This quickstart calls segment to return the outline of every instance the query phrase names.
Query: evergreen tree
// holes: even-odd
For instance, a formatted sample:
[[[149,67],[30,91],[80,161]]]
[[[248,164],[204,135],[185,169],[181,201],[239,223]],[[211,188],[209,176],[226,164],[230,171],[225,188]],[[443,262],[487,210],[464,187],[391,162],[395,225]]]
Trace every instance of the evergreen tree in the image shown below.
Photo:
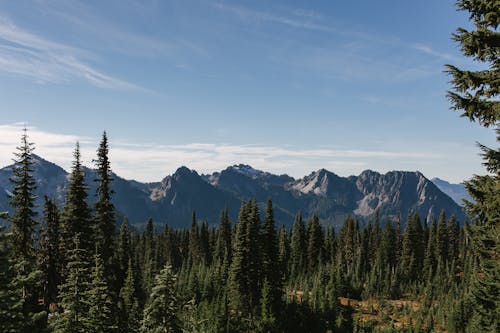
[[[91,305],[89,300],[90,280],[90,275],[91,271],[88,257],[88,253],[81,245],[79,233],[74,236],[73,248],[68,251],[68,260],[66,270],[66,280],[61,286],[59,296],[60,300],[59,305],[61,311],[49,319],[49,325],[53,330],[54,333],[83,333],[90,332],[89,321],[89,310]]]
[[[314,271],[318,267],[319,259],[320,261],[321,250],[323,246],[323,234],[322,229],[319,223],[319,219],[316,212],[310,220],[309,220],[307,229],[308,231],[307,254],[307,258],[308,266],[309,271]]]
[[[104,132],[97,153],[97,160],[94,161],[96,165],[96,172],[97,192],[96,190],[97,201],[95,204],[95,238],[98,244],[98,248],[104,264],[105,273],[110,281],[112,280],[113,268],[112,258],[114,251],[114,237],[116,221],[115,220],[115,211],[114,206],[111,201],[113,192],[110,187],[113,180],[108,154],[109,152],[108,141],[106,132]]]
[[[22,310],[23,305],[22,292],[13,282],[14,272],[13,266],[9,256],[10,249],[9,248],[10,243],[3,227],[0,227],[0,324],[0,333],[15,333],[20,332],[20,328],[23,327],[23,319],[24,321]],[[0,218],[4,218],[8,215],[5,213],[0,213]]]
[[[459,10],[467,11],[473,27],[472,31],[461,28],[453,35],[454,40],[460,44],[463,54],[484,65],[488,68],[475,71],[460,69],[452,65],[447,65],[447,71],[452,77],[453,91],[447,92],[454,110],[461,110],[463,116],[485,127],[494,127],[497,134],[497,142],[500,142],[500,103],[499,99],[500,61],[499,43],[500,33],[497,29],[500,22],[500,5],[499,1],[483,0],[458,0],[457,5]],[[475,303],[474,330],[484,332],[495,332],[499,331],[500,305],[500,258],[498,254],[500,250],[500,148],[494,149],[480,145],[486,168],[489,174],[484,176],[474,176],[470,181],[466,182],[466,188],[474,201],[465,203],[470,217],[475,223],[472,239],[479,262],[478,270],[474,275],[472,290]]]
[[[447,223],[444,210],[442,210],[439,217],[437,227],[437,234],[436,238],[437,242],[436,247],[436,256],[443,264],[447,261],[448,249],[448,236]]]
[[[200,234],[199,227],[196,218],[196,214],[194,210],[192,214],[192,219],[191,228],[189,232],[189,254],[192,265],[196,265],[201,262],[201,253]]]
[[[226,259],[230,261],[231,255],[231,224],[229,218],[229,213],[226,207],[221,213],[220,222],[218,230],[215,251],[215,258],[222,262]]]
[[[123,317],[121,323],[121,332],[126,333],[135,333],[139,332],[140,328],[140,320],[141,316],[139,310],[139,305],[135,285],[135,281],[131,258],[129,259],[126,277],[124,284],[120,291],[120,301],[121,313]]]
[[[267,201],[265,221],[262,229],[261,242],[262,278],[266,285],[263,285],[262,290],[266,292],[266,295],[262,295],[263,301],[260,303],[264,302],[266,307],[266,317],[276,319],[281,311],[282,283],[282,274],[279,256],[278,239],[274,219],[272,202],[270,199]]]
[[[77,234],[80,242],[80,247],[88,253],[93,253],[95,247],[91,215],[91,210],[87,202],[87,186],[85,183],[83,168],[81,164],[79,143],[77,143],[74,153],[74,159],[70,176],[68,188],[66,193],[62,227],[63,231],[62,253],[66,253],[73,248],[73,242]],[[66,259],[65,263],[69,262]]]
[[[39,269],[42,273],[43,292],[42,297],[44,301],[45,309],[49,310],[49,305],[57,303],[58,287],[61,282],[62,257],[60,251],[60,221],[59,212],[55,200],[49,200],[46,195],[45,198],[43,224],[41,228],[38,255],[38,265]]]
[[[243,202],[239,213],[238,222],[235,228],[235,237],[233,243],[233,258],[231,263],[229,276],[230,296],[230,303],[233,309],[237,311],[248,311],[248,277],[246,273],[248,272],[249,252],[247,241],[247,235],[249,212],[249,204],[244,202]]]
[[[437,235],[437,224],[436,220],[433,220],[431,227],[429,231],[429,235],[426,247],[423,268],[424,273],[425,277],[428,281],[432,281],[433,276],[436,270],[437,263],[436,259],[436,255]]]
[[[401,267],[403,274],[407,281],[413,281],[418,280],[420,272],[422,268],[424,256],[423,231],[418,214],[413,214],[408,217],[407,223],[403,240],[402,256],[401,261]]]
[[[250,319],[251,317],[252,320],[256,309],[259,305],[260,301],[260,295],[262,283],[262,257],[260,239],[261,224],[259,208],[256,199],[250,202],[250,207],[248,224],[246,238],[247,238],[248,254],[248,266],[247,270],[248,282],[248,302]]]
[[[300,211],[296,215],[294,223],[292,227],[291,238],[290,251],[291,271],[292,275],[298,274],[304,270],[306,262],[306,255],[307,251],[306,246],[306,239],[305,228]]]
[[[452,216],[448,221],[447,225],[448,239],[448,256],[449,260],[455,260],[458,258],[459,250],[460,231],[460,227],[458,221],[455,216]]]
[[[178,306],[178,302],[176,292],[176,277],[171,270],[171,266],[166,265],[156,277],[154,286],[147,305],[144,310],[144,317],[142,323],[141,332],[146,333],[170,333],[181,332],[181,324],[177,316]]]
[[[279,234],[279,261],[280,269],[282,273],[282,279],[283,281],[287,278],[288,274],[288,264],[290,256],[290,247],[289,245],[287,231],[285,225],[282,225]]]
[[[14,278],[15,282],[21,289],[24,319],[23,326],[19,331],[26,332],[41,329],[40,325],[44,325],[39,321],[44,318],[44,314],[38,306],[37,301],[39,290],[38,290],[41,272],[36,269],[34,238],[35,229],[38,224],[35,220],[37,214],[35,210],[35,201],[36,197],[34,193],[36,189],[36,183],[33,176],[33,156],[34,144],[28,141],[27,129],[25,128],[21,140],[21,144],[17,149],[12,170],[12,176],[10,180],[12,187],[11,205],[13,212],[9,219],[11,226],[12,235],[11,240],[12,244],[11,248],[12,256],[17,261],[14,266],[15,276]]]
[[[96,253],[94,258],[95,264],[92,271],[91,288],[89,292],[89,301],[90,307],[88,315],[88,325],[90,332],[101,333],[109,333],[116,332],[117,327],[114,322],[113,310],[114,306],[113,301],[104,270],[104,262],[100,255],[100,251],[96,248]]]
[[[10,180],[12,187],[11,206],[14,212],[9,219],[11,224],[12,240],[12,251],[14,256],[19,259],[27,262],[31,267],[35,260],[34,243],[34,235],[35,229],[38,223],[34,220],[37,214],[35,210],[35,203],[36,197],[34,193],[36,189],[36,183],[33,176],[33,156],[34,144],[28,141],[27,129],[25,128],[21,140],[21,146],[17,147],[17,152],[14,153],[15,157]]]
[[[118,268],[117,277],[117,285],[122,286],[126,276],[128,268],[128,264],[131,258],[131,250],[132,252],[131,243],[131,237],[128,220],[125,218],[120,228],[118,239],[118,244],[116,252]]]

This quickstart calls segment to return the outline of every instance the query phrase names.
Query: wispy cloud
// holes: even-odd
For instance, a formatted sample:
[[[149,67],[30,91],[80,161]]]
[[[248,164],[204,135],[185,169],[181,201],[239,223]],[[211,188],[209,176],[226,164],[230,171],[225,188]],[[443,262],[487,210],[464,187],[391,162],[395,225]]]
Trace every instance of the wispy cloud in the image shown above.
[[[308,70],[328,78],[338,78],[346,80],[356,80],[365,79],[389,82],[402,82],[420,79],[442,73],[442,60],[452,61],[458,60],[450,54],[441,52],[428,45],[403,40],[394,35],[386,35],[354,29],[332,17],[325,17],[316,12],[297,9],[268,12],[251,9],[246,7],[217,2],[211,5],[221,11],[237,17],[241,21],[258,26],[265,24],[277,24],[300,30],[308,30],[329,35],[335,35],[341,38],[335,38],[335,46],[328,41],[323,46],[311,45],[297,45],[297,40],[293,41],[293,52],[283,52],[271,57],[273,61]]]
[[[0,16],[0,71],[12,75],[25,77],[39,83],[64,83],[76,80],[83,80],[97,87],[102,88],[132,91],[145,91],[147,90],[134,84],[102,72],[85,60],[90,56],[89,52],[47,39],[23,29],[7,18]]]
[[[396,162],[400,160],[411,161],[440,159],[439,154],[422,152],[346,149],[303,149],[295,147],[264,145],[247,145],[204,143],[193,143],[177,145],[147,144],[140,144],[123,141],[116,141],[111,138],[110,156],[113,163],[113,170],[125,178],[147,181],[157,181],[172,173],[180,166],[185,165],[202,173],[208,173],[219,171],[232,164],[245,163],[257,168],[279,174],[287,173],[298,178],[320,168],[328,168],[337,173],[344,175],[356,174],[367,168],[372,167],[381,161]],[[46,131],[30,126],[28,133],[31,140],[36,143],[36,153],[43,157],[68,169],[71,165],[72,153],[76,141],[80,141],[81,145],[83,163],[90,166],[98,143],[98,138],[89,138]],[[24,124],[0,125],[0,167],[9,164],[11,156],[19,142]]]
[[[459,59],[447,53],[441,52],[436,50],[430,46],[428,45],[421,44],[415,43],[417,44],[412,44],[411,47],[418,51],[422,52],[428,55],[434,56],[440,58],[444,60],[451,61],[451,60],[455,61],[459,61]]]

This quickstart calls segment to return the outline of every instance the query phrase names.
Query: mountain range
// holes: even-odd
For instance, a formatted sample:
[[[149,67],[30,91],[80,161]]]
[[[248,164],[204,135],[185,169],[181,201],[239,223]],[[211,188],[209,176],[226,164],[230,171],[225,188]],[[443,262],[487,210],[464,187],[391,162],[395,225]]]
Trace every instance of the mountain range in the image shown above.
[[[198,218],[206,220],[211,224],[218,223],[220,211],[227,206],[231,219],[235,222],[242,200],[256,199],[263,208],[268,197],[273,200],[275,218],[278,224],[290,225],[299,210],[305,218],[317,212],[322,223],[339,226],[349,214],[363,221],[372,218],[377,211],[383,219],[405,216],[410,211],[417,211],[421,218],[428,220],[437,216],[443,208],[448,216],[455,215],[460,221],[465,219],[463,208],[448,195],[444,193],[451,184],[439,180],[436,185],[419,172],[393,171],[383,174],[369,170],[363,171],[359,176],[341,177],[323,168],[297,180],[287,175],[277,175],[255,169],[247,165],[240,164],[229,167],[219,172],[203,175],[182,166],[175,173],[156,183],[144,183],[124,179],[113,173],[112,187],[115,192],[113,201],[119,216],[119,223],[126,217],[133,224],[140,226],[150,217],[158,224],[168,224],[175,227],[186,227],[190,225],[192,213],[195,209]],[[34,154],[34,177],[37,183],[37,197],[38,210],[41,211],[44,194],[62,204],[68,183],[69,175],[64,169]],[[9,210],[7,200],[11,190],[10,178],[12,165],[0,169],[0,192],[6,194],[3,199],[0,195],[0,210]],[[89,196],[89,202],[93,202],[96,189],[94,169],[84,168]]]

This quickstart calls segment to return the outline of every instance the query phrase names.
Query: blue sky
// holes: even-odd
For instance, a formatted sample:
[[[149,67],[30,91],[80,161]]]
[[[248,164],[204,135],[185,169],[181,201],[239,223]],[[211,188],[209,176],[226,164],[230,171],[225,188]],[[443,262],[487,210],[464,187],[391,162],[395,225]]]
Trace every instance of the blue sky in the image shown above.
[[[450,111],[445,95],[449,79],[443,72],[444,63],[476,67],[461,56],[458,47],[449,37],[458,26],[467,26],[467,14],[456,12],[452,1],[218,1],[214,0],[150,1],[129,0],[111,1],[0,1],[0,165],[6,165],[19,138],[21,125],[27,124],[39,154],[66,167],[70,165],[72,148],[76,139],[82,142],[84,162],[89,165],[103,129],[110,135],[114,170],[125,177],[148,181],[159,180],[182,164],[205,173],[239,162],[272,172],[301,176],[323,167],[342,175],[358,174],[366,168],[384,172],[391,170],[420,170],[427,176],[459,182],[483,171],[475,141],[494,145],[494,135]]]

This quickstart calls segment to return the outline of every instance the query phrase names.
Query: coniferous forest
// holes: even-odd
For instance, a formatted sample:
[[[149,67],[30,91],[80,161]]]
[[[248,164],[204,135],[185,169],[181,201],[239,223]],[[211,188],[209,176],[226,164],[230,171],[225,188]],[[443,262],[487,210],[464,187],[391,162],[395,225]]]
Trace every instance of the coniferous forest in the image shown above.
[[[79,145],[75,147],[69,183],[63,205],[58,205],[54,199],[46,197],[42,215],[36,212],[34,191],[37,185],[33,175],[33,145],[26,130],[15,153],[10,202],[13,214],[2,213],[1,218],[8,220],[10,228],[0,230],[0,332],[121,332],[496,332],[500,330],[499,290],[500,151],[480,145],[488,175],[473,177],[466,185],[473,201],[465,203],[470,221],[460,221],[443,213],[428,222],[412,212],[393,220],[377,214],[366,224],[348,216],[340,229],[321,224],[317,216],[303,216],[298,211],[290,229],[276,224],[271,197],[263,208],[252,197],[242,202],[237,221],[230,220],[228,211],[222,206],[218,223],[199,220],[193,211],[190,229],[176,229],[149,219],[141,230],[129,225],[126,218],[119,220],[113,204],[112,177],[108,138],[104,131],[95,159],[97,192],[89,193],[83,171]],[[500,1],[460,0],[457,7],[468,12],[475,30],[458,29],[454,37],[465,55],[489,66],[487,70],[471,71],[447,65],[453,87],[448,95],[453,109],[482,126],[495,129],[500,142],[498,88],[500,66],[498,25],[500,18]]]

